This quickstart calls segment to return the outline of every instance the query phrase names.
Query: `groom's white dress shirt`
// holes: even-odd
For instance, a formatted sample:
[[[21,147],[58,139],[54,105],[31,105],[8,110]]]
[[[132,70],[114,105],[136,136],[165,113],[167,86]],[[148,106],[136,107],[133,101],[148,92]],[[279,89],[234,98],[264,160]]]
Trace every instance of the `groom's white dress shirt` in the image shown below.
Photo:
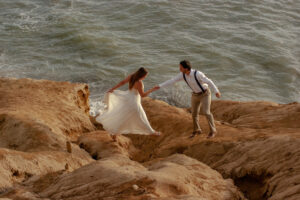
[[[214,93],[218,93],[219,91],[215,84],[210,79],[205,76],[205,74],[199,71],[197,71],[196,75],[199,82],[204,89],[208,89],[208,86],[213,89]],[[193,91],[193,92],[198,93],[202,92],[201,88],[199,86],[196,81],[194,76],[195,70],[193,69],[192,68],[189,75],[185,74],[186,80]],[[183,75],[184,74],[180,72],[179,74],[172,79],[166,81],[158,85],[162,88],[165,87],[166,87],[180,81],[184,80]]]

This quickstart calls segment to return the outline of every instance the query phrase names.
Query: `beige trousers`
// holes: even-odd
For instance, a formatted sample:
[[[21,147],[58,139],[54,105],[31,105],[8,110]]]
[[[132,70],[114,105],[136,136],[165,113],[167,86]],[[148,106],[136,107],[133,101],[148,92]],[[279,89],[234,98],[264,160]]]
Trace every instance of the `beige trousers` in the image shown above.
[[[192,93],[191,104],[192,108],[193,128],[194,131],[201,131],[201,129],[199,124],[199,120],[198,114],[199,116],[199,111],[201,111],[200,113],[206,116],[207,119],[209,124],[210,130],[212,132],[216,132],[216,130],[213,116],[211,112],[210,113],[211,97],[211,93],[209,89],[207,89],[207,91],[203,94],[198,94]]]

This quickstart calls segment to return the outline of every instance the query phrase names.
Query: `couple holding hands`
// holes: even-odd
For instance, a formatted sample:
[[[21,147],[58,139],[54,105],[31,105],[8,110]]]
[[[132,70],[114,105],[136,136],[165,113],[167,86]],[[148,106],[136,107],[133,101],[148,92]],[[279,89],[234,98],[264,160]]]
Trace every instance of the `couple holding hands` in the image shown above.
[[[130,75],[108,91],[105,97],[104,103],[108,104],[106,110],[95,119],[102,124],[104,129],[108,131],[112,136],[115,141],[116,139],[116,135],[121,134],[134,134],[155,135],[159,136],[160,132],[156,131],[151,127],[141,103],[141,98],[147,96],[152,92],[164,87],[166,87],[180,81],[184,80],[192,91],[191,103],[193,123],[193,131],[190,138],[202,133],[198,120],[198,116],[201,108],[201,113],[205,115],[208,121],[210,129],[208,136],[208,138],[215,137],[216,133],[217,133],[212,113],[210,112],[211,98],[211,94],[210,87],[218,98],[222,97],[218,89],[213,82],[208,78],[202,72],[192,69],[189,60],[184,60],[179,63],[180,73],[172,79],[171,79],[160,84],[147,91],[144,91],[144,86],[143,81],[149,73],[144,67],[140,68],[134,73]],[[127,83],[129,84],[129,90],[126,91],[114,90]]]

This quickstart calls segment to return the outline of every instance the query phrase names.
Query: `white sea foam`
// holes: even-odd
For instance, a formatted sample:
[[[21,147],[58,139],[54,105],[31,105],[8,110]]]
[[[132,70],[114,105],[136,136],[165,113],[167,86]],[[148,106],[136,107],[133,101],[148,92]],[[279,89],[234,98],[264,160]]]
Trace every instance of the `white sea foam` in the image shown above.
[[[103,112],[106,108],[107,107],[106,104],[105,105],[101,99],[94,99],[94,100],[90,102],[90,115],[92,116],[96,116],[102,113],[103,113]]]

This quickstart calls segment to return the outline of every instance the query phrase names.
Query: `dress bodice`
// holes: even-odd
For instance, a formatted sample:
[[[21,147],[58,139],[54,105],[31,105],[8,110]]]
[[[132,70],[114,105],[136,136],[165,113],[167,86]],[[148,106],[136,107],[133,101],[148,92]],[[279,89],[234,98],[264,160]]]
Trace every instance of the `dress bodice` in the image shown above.
[[[145,135],[151,134],[155,132],[151,126],[149,122],[141,104],[141,97],[137,89],[133,88],[130,90],[124,91],[116,90],[112,93],[107,93],[107,107],[106,111],[97,117],[96,120],[103,125],[104,129],[108,131],[113,134],[117,133],[126,134],[130,133],[137,134],[147,134]]]

